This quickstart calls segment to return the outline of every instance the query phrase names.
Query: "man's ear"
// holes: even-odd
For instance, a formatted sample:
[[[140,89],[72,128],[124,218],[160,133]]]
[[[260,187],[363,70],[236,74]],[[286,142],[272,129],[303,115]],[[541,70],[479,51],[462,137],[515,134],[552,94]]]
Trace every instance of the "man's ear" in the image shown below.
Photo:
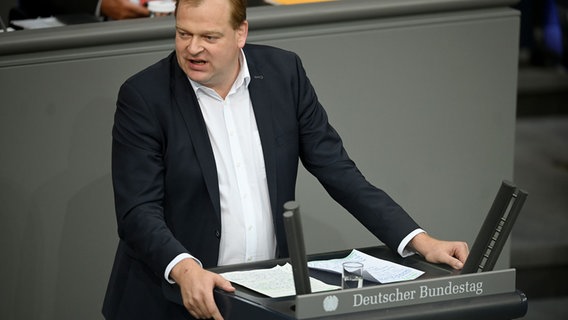
[[[238,28],[237,31],[237,42],[240,48],[242,48],[245,46],[247,37],[248,35],[248,21],[245,20]]]

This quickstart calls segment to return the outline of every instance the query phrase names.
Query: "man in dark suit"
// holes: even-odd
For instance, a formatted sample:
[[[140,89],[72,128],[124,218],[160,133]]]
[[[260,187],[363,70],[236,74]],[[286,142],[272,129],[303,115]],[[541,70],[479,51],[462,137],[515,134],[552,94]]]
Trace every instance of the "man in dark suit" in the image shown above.
[[[213,299],[213,287],[233,292],[231,284],[219,275],[206,270],[213,266],[283,257],[288,255],[281,212],[283,203],[293,199],[299,160],[321,183],[330,195],[384,243],[404,256],[408,250],[422,254],[428,261],[448,264],[459,270],[468,255],[466,243],[436,240],[428,235],[385,193],[368,183],[347,154],[337,133],[330,125],[297,55],[277,48],[245,44],[248,32],[245,0],[178,0],[176,12],[176,49],[174,53],[126,81],[119,91],[113,134],[112,168],[118,229],[120,239],[103,309],[106,319],[159,319],[222,318]],[[184,306],[172,302],[164,294],[171,286],[179,286]]]

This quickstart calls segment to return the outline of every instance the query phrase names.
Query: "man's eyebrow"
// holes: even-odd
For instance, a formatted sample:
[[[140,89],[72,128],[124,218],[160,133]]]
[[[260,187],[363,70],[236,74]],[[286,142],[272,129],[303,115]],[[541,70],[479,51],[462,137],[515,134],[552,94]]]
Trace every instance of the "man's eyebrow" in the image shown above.
[[[216,36],[220,36],[218,37],[225,35],[221,32],[217,31],[206,31],[208,30],[201,32],[198,33],[201,35]],[[193,33],[182,27],[176,25],[176,30],[179,31],[190,33]]]
[[[215,36],[222,36],[223,34],[222,32],[216,31],[203,31],[205,32],[200,33],[204,35]]]

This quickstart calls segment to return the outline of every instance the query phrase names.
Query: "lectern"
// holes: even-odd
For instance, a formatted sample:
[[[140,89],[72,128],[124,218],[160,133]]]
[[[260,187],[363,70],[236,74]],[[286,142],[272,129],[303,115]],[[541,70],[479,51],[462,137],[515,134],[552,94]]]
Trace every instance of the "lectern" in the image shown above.
[[[370,319],[418,319],[447,320],[512,319],[523,317],[526,313],[528,305],[526,296],[515,288],[515,270],[511,269],[476,273],[462,274],[442,265],[431,264],[416,256],[402,258],[385,246],[379,246],[358,249],[363,252],[370,255],[424,271],[422,276],[412,281],[384,285],[365,281],[363,288],[322,292],[278,298],[270,298],[235,283],[236,293],[229,293],[215,289],[215,299],[225,319],[233,320],[302,319],[343,319],[347,320]],[[218,273],[269,268],[287,263],[290,259],[277,259],[255,263],[212,268],[211,270]],[[310,276],[331,284],[340,285],[340,275],[309,269]],[[322,260],[346,257],[350,250],[308,256],[308,260]]]
[[[365,282],[363,288],[310,293],[309,284],[305,284],[308,275],[330,284],[340,285],[341,276],[323,271],[306,269],[306,261],[342,258],[348,255],[350,251],[342,251],[305,256],[298,204],[290,201],[283,207],[291,259],[282,259],[213,268],[214,273],[272,268],[292,261],[297,295],[279,298],[270,298],[235,283],[236,292],[230,293],[215,289],[215,298],[224,318],[229,320],[306,319],[390,319],[394,320],[419,319],[443,320],[448,319],[469,320],[514,319],[522,317],[526,314],[528,306],[527,297],[515,287],[515,269],[492,271],[493,267],[527,195],[524,191],[504,180],[480,230],[463,271],[456,271],[446,266],[428,263],[418,255],[402,258],[387,247],[381,246],[358,249],[372,256],[424,271],[425,273],[416,280],[389,284],[381,284]]]

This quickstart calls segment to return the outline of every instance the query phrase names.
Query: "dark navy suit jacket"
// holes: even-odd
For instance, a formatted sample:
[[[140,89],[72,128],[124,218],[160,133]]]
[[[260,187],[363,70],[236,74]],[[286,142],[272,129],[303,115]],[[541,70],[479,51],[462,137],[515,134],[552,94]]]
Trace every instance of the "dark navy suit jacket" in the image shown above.
[[[177,63],[176,56],[172,54],[129,79],[120,88],[113,132],[112,169],[118,230],[120,239],[102,313],[109,319],[190,319],[189,313],[162,294],[170,285],[164,280],[164,270],[173,258],[183,252],[188,252],[200,260],[206,268],[215,266],[218,258],[221,229],[219,193],[216,166],[205,123],[195,95],[186,76]],[[249,90],[263,150],[271,206],[276,233],[278,257],[286,257],[288,253],[282,219],[283,203],[295,199],[295,187],[299,160],[320,182],[332,197],[389,247],[396,249],[402,239],[419,226],[388,195],[368,182],[349,158],[336,131],[332,128],[297,55],[277,48],[247,44],[244,49],[251,77]]]

